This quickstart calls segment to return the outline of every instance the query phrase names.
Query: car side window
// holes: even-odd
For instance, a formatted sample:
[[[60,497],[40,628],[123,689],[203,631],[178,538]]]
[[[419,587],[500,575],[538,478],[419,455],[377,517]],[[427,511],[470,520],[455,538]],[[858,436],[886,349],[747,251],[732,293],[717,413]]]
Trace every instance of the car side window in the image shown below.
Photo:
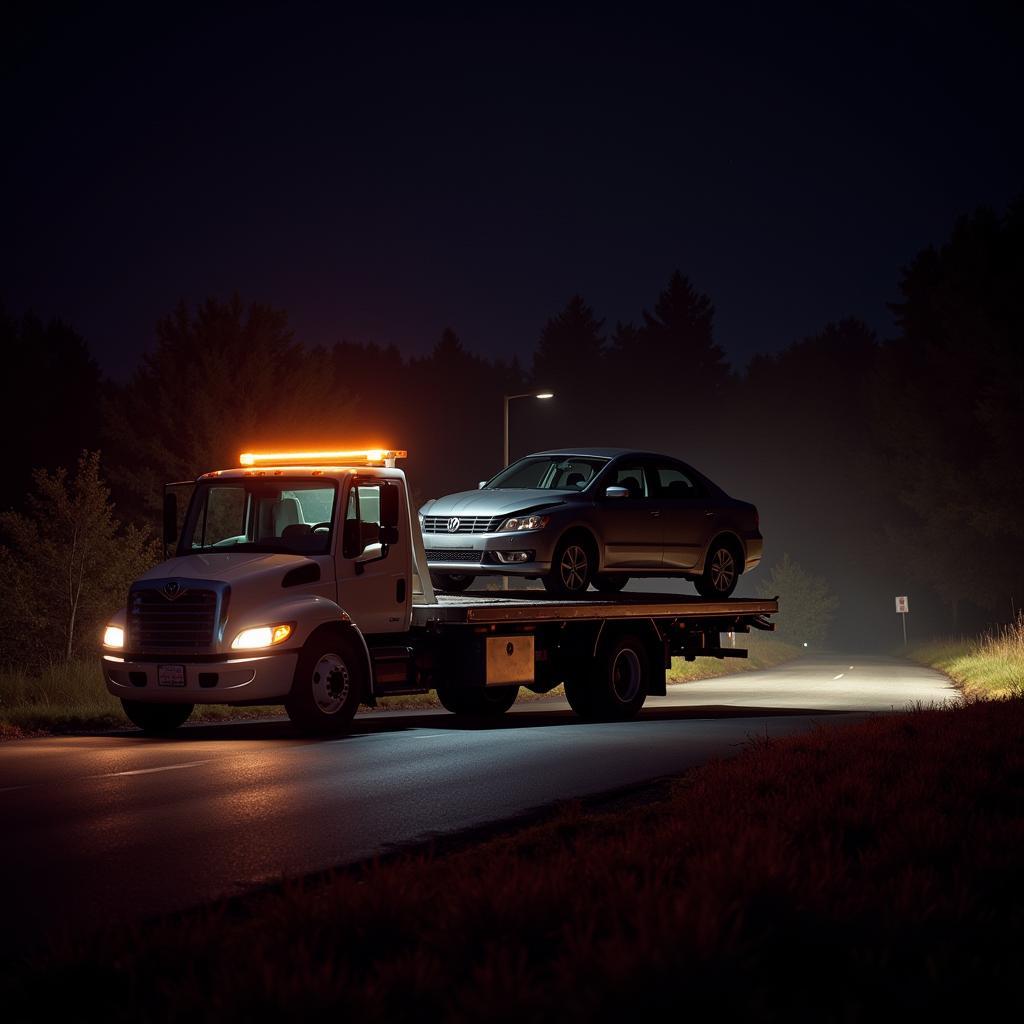
[[[633,464],[624,464],[617,467],[612,473],[612,477],[609,481],[609,485],[624,487],[629,491],[630,498],[643,498],[649,495],[646,472],[642,464],[637,463]]]
[[[702,493],[697,483],[681,469],[677,466],[668,464],[659,464],[654,467],[653,475],[657,478],[656,494],[659,498],[668,499],[683,499],[700,497]]]

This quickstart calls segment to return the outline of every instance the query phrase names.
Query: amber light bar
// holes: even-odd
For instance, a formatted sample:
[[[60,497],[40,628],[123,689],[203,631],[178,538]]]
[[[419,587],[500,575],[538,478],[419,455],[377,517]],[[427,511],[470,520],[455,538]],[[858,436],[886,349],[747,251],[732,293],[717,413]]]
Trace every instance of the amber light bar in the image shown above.
[[[294,465],[329,464],[368,464],[391,462],[398,458],[406,458],[408,453],[404,450],[371,449],[351,451],[316,451],[294,452],[254,453],[249,452],[240,454],[239,463],[244,467]]]

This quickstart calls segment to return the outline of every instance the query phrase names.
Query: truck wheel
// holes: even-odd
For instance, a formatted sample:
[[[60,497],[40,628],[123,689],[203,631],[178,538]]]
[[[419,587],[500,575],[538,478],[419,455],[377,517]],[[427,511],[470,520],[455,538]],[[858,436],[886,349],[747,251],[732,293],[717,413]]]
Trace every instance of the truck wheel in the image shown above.
[[[300,653],[290,694],[284,705],[289,718],[304,732],[321,735],[338,735],[347,731],[357,710],[364,687],[365,673],[365,654],[353,636],[340,632],[331,632],[312,637]]]
[[[457,715],[488,717],[497,717],[508,711],[516,701],[519,690],[519,685],[470,689],[442,685],[437,688],[438,698],[444,708]]]
[[[646,700],[650,668],[650,662],[647,647],[639,637],[625,633],[599,651],[588,671],[575,673],[565,680],[565,690],[567,698],[574,712],[583,719],[611,721],[631,719],[637,715]]]
[[[121,703],[127,717],[147,735],[164,735],[172,733],[188,719],[194,708],[194,704],[156,704],[122,699]]]
[[[475,580],[475,576],[458,574],[432,574],[431,578],[434,588],[443,592],[460,593],[469,588]]]
[[[737,558],[733,550],[726,543],[716,542],[709,551],[705,561],[705,570],[694,582],[698,593],[706,599],[723,599],[730,596],[738,583],[739,567]]]
[[[599,592],[607,594],[613,594],[622,591],[625,586],[629,581],[629,577],[625,575],[606,575],[602,574],[595,577],[593,581],[593,585]]]
[[[560,542],[555,550],[550,573],[542,578],[545,589],[550,592],[562,596],[577,596],[586,592],[593,577],[596,567],[596,560],[588,542],[578,535],[571,535]]]

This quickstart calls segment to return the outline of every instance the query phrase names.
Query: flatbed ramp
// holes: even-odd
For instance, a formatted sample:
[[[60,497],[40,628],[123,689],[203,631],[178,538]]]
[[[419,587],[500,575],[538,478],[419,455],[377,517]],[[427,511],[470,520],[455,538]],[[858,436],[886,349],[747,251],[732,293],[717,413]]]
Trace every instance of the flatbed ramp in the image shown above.
[[[607,596],[596,593],[569,600],[539,591],[528,591],[519,593],[487,592],[437,596],[435,603],[413,606],[412,625],[422,627],[444,624],[478,624],[483,625],[518,622],[544,622],[578,620],[673,619],[687,620],[708,619],[750,619],[776,614],[778,610],[778,599],[732,598],[713,602],[697,597],[636,593]]]

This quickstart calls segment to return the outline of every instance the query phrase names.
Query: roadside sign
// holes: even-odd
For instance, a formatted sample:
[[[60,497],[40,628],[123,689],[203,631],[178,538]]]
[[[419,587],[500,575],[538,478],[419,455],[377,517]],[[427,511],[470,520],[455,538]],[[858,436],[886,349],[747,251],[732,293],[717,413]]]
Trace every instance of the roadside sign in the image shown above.
[[[909,601],[907,596],[897,596],[895,599],[897,613],[902,614],[907,614],[909,611]]]

